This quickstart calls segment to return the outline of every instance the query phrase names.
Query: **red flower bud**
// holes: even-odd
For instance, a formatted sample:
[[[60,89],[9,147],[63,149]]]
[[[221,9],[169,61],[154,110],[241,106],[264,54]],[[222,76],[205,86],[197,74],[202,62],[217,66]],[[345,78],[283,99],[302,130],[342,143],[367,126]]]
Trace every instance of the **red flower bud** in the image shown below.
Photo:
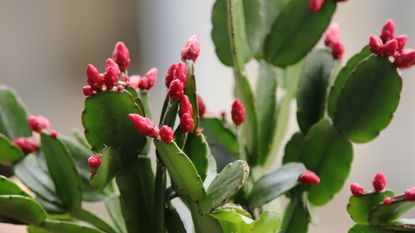
[[[404,196],[405,194],[405,199],[409,201],[415,201],[415,187],[411,187],[413,188],[410,188],[406,190]]]
[[[390,205],[392,202],[392,198],[388,197],[386,197],[385,199],[384,197],[383,203],[387,205]]]
[[[110,67],[111,67],[115,70],[117,74],[120,74],[121,72],[119,66],[112,58],[108,58],[106,61],[105,65],[106,69]]]
[[[139,88],[143,90],[150,90],[154,85],[157,79],[158,73],[158,72],[157,68],[152,68],[142,77],[138,85]]]
[[[364,192],[364,188],[360,185],[356,183],[352,183],[350,186],[350,189],[353,195],[358,197],[363,196]]]
[[[104,83],[103,76],[101,75],[100,74],[96,67],[95,68],[92,64],[88,64],[86,69],[87,77],[87,84],[89,84],[95,91],[99,91],[101,90]]]
[[[339,43],[340,41],[340,28],[338,24],[339,23],[332,23],[327,30],[325,37],[325,41],[324,42],[326,46],[331,47]]]
[[[168,91],[168,95],[171,99],[176,101],[181,99],[183,97],[184,93],[184,85],[180,80],[176,79],[177,80],[173,80],[170,84],[169,90]]]
[[[184,62],[180,62],[176,64],[172,64],[168,70],[167,74],[165,78],[165,84],[168,89],[172,81],[177,79],[180,80],[185,86],[187,79],[187,68],[185,63]]]
[[[87,85],[83,87],[82,90],[84,95],[87,96],[92,96],[94,93],[94,91],[91,86]]]
[[[307,170],[302,173],[299,178],[300,182],[306,185],[314,185],[320,183],[320,178],[314,172]]]
[[[191,60],[194,62],[195,62],[200,53],[199,38],[197,35],[192,35],[188,40],[185,45],[185,46],[181,52],[181,56],[183,61],[187,60]]]
[[[408,68],[414,64],[415,64],[415,50],[406,50],[408,51],[403,51],[403,52],[395,56],[395,66],[399,68]]]
[[[54,130],[53,129],[50,133],[50,136],[53,138],[57,138],[58,134],[58,132]]]
[[[18,147],[26,154],[27,154],[39,151],[39,145],[35,142],[33,138],[29,137],[25,137],[27,138],[18,138],[12,141],[12,145],[13,144]]]
[[[382,56],[386,57],[393,56],[397,53],[398,47],[398,43],[396,39],[391,39],[393,40],[390,40],[383,45],[381,52]]]
[[[125,72],[127,70],[130,63],[130,58],[129,51],[125,44],[122,42],[117,42],[114,48],[112,58],[118,65],[121,72]]]
[[[407,35],[401,35],[395,38],[397,40],[398,44],[398,52],[402,52],[402,51],[406,45],[407,41]]]
[[[104,75],[104,81],[107,88],[107,90],[111,90],[118,82],[118,75],[116,71],[113,67],[108,67],[105,72]]]
[[[243,105],[242,104],[239,99],[235,99],[232,105],[231,116],[234,123],[237,126],[241,125],[244,122],[245,118],[245,109]]]
[[[88,166],[93,169],[98,169],[101,164],[102,159],[100,155],[93,155],[88,158]]]
[[[341,60],[343,56],[344,52],[344,47],[343,43],[340,42],[338,43],[334,45],[333,44],[332,50],[332,54],[333,58],[337,60]]]
[[[180,103],[179,115],[180,117],[184,114],[187,113],[193,116],[193,109],[190,101],[188,97],[188,96],[185,95],[181,98]]]
[[[188,113],[184,113],[180,118],[180,128],[181,128],[183,132],[187,133],[192,131],[194,127],[194,124],[192,116]]]
[[[139,88],[139,84],[141,80],[141,77],[138,75],[133,75],[129,77],[127,83],[128,81],[128,86],[133,87],[131,88],[137,89]]]
[[[128,116],[129,118],[140,134],[141,134],[148,137],[157,138],[159,135],[159,130],[156,128],[154,123],[149,119],[145,117],[141,116],[137,114],[129,114]]]
[[[381,51],[383,46],[383,42],[382,41],[379,37],[375,35],[372,35],[370,36],[369,45],[371,52],[379,56],[381,55]]]
[[[30,128],[35,132],[41,133],[42,130],[52,127],[48,119],[42,116],[38,116],[30,115],[27,120]]]
[[[309,0],[309,7],[312,12],[316,12],[320,11],[321,8],[324,3],[324,0]]]
[[[118,85],[117,88],[118,91],[123,91],[124,90],[124,86],[120,85]]]
[[[173,136],[174,134],[173,129],[166,125],[163,125],[160,129],[160,137],[162,141],[166,143],[170,143],[173,142]]]
[[[384,189],[386,185],[386,179],[383,173],[377,173],[374,178],[372,182],[373,187],[376,192],[382,192]]]
[[[197,96],[197,100],[198,106],[199,116],[202,117],[203,117],[206,111],[206,107],[204,102],[202,98],[198,93]]]
[[[385,43],[394,38],[395,28],[394,21],[390,19],[384,24],[384,25],[381,32],[380,38],[382,39],[383,43]]]

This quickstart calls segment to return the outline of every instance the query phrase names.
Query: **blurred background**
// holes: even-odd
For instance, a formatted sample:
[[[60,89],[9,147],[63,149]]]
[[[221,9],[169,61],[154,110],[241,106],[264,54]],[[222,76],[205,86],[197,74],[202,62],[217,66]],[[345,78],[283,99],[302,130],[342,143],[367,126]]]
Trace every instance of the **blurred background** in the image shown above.
[[[73,128],[82,128],[80,115],[83,108],[83,97],[81,89],[85,82],[85,65],[90,62],[102,69],[106,58],[110,57],[115,41],[123,40],[129,48],[132,60],[130,74],[143,74],[149,69],[156,66],[159,70],[159,81],[151,93],[154,112],[158,114],[165,91],[163,79],[169,65],[180,60],[180,50],[189,36],[196,33],[200,36],[202,53],[196,65],[196,74],[199,91],[204,98],[209,112],[218,113],[223,110],[229,110],[231,104],[233,80],[231,70],[218,62],[210,36],[210,13],[214,0],[195,1],[191,0],[151,0],[125,0],[121,1],[105,0],[78,0],[66,1],[44,0],[0,0],[0,83],[10,86],[16,90],[27,105],[32,114],[41,114],[47,116],[56,128],[65,133],[70,134]],[[407,187],[415,186],[414,175],[415,153],[415,106],[413,102],[415,95],[414,70],[403,72],[404,85],[400,105],[390,126],[373,142],[363,145],[355,145],[355,157],[351,174],[347,183],[358,182],[369,188],[373,174],[382,170],[388,178],[388,187],[402,193]],[[415,0],[392,0],[352,0],[339,6],[334,20],[340,24],[342,32],[341,37],[346,47],[345,60],[358,51],[367,43],[370,34],[378,34],[384,22],[389,18],[395,19],[398,34],[405,33],[409,38],[408,47],[415,47],[415,28],[413,24],[414,20]],[[347,187],[329,205],[318,209],[320,224],[311,227],[310,233],[346,232],[352,223],[345,209],[350,192]],[[23,227],[0,224],[0,233],[25,232]],[[290,136],[297,128],[294,114],[290,123]],[[256,66],[250,63],[248,72],[254,75]],[[94,206],[99,212],[102,208]]]

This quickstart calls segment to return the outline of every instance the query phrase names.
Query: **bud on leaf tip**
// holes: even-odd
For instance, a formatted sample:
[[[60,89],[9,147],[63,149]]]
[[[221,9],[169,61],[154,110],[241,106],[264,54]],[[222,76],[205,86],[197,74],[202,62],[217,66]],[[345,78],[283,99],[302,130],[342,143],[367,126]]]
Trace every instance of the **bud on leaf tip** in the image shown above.
[[[138,84],[138,87],[143,90],[149,90],[154,86],[157,79],[158,73],[158,72],[157,68],[152,68],[143,76]]]
[[[406,190],[404,196],[405,194],[405,199],[409,201],[415,201],[415,187],[411,187],[413,188],[410,188]]]
[[[192,131],[194,127],[194,124],[192,116],[188,113],[184,113],[180,118],[180,128],[181,128],[183,132],[187,133]]]
[[[18,147],[26,154],[27,154],[40,151],[39,150],[39,146],[32,137],[26,137],[22,138],[17,138],[12,141],[12,145],[13,144]]]
[[[197,35],[192,35],[188,40],[185,45],[181,52],[181,56],[183,61],[188,60],[192,60],[194,63],[198,57],[200,53],[200,49],[199,38]]]
[[[102,159],[101,156],[97,155],[93,155],[88,158],[88,166],[93,169],[98,169],[101,164]]]
[[[173,142],[173,136],[174,134],[173,129],[166,125],[163,125],[160,129],[160,137],[162,141],[166,143],[170,143]]]
[[[364,188],[360,185],[356,183],[352,183],[350,186],[350,189],[353,195],[358,197],[363,196],[364,192]]]
[[[175,101],[179,100],[183,97],[184,93],[184,85],[181,81],[176,79],[177,80],[173,80],[170,84],[169,90],[168,91],[168,95],[171,99]]]
[[[378,192],[378,193],[383,191],[386,185],[386,179],[383,173],[377,173],[374,178],[372,182],[373,187],[376,192]]]
[[[122,42],[117,42],[114,48],[112,58],[118,65],[121,72],[125,72],[127,70],[130,63],[130,58],[129,51],[125,44]]]
[[[34,132],[41,133],[42,130],[47,129],[51,127],[51,125],[48,119],[42,116],[38,116],[30,115],[27,120],[29,126]]]
[[[197,95],[198,111],[199,111],[198,114],[199,112],[199,117],[203,117],[206,111],[206,106],[204,102],[202,97],[198,94]]]
[[[245,118],[245,109],[240,100],[239,99],[235,99],[232,105],[231,116],[234,123],[237,126],[241,125],[244,122]]]
[[[387,43],[386,42],[393,39],[394,37],[395,29],[395,25],[393,20],[391,19],[389,19],[384,25],[381,32],[380,38],[382,39],[383,43]]]
[[[320,11],[321,8],[324,3],[324,0],[309,0],[309,7],[312,12],[316,12]]]
[[[307,170],[302,173],[299,178],[300,182],[306,185],[314,185],[320,183],[320,178],[314,172]]]
[[[387,205],[390,205],[392,202],[392,198],[388,197],[386,197],[385,199],[384,197],[383,203]]]

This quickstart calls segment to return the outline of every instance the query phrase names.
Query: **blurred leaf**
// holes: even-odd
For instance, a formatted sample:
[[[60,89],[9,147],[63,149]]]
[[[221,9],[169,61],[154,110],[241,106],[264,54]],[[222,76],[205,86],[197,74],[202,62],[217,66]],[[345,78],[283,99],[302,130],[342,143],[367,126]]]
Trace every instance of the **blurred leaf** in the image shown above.
[[[190,208],[195,229],[195,233],[214,233],[212,232],[219,233],[228,233],[224,231],[223,232],[219,223],[216,219],[209,215],[201,215],[199,211],[198,206],[196,203],[190,203]]]
[[[17,96],[15,92],[11,88],[1,85],[0,86],[0,133],[5,135],[11,139],[15,139],[19,137],[28,137],[32,135],[31,129],[29,127],[27,121],[27,112],[21,100]]]
[[[202,196],[203,198],[205,192],[203,187],[203,183],[194,165],[185,153],[178,147],[176,143],[165,143],[160,141],[154,140],[154,143],[159,154],[160,158],[167,169],[169,173],[172,180],[177,187],[179,192],[184,195],[188,196],[194,201],[198,201]]]
[[[12,142],[5,136],[6,135],[0,134],[0,164],[7,166],[10,166],[16,163],[21,160],[24,156],[24,155],[21,149],[12,144]]]
[[[283,219],[279,233],[307,233],[308,229],[308,225],[309,219],[307,211],[305,207],[305,205],[301,200],[300,198],[296,197],[295,198],[291,200],[291,201],[285,210]]]
[[[306,57],[301,77],[298,84],[297,97],[297,120],[300,128],[303,133],[307,133],[310,127],[319,121],[324,115],[326,107],[326,96],[330,77],[331,77],[334,61],[332,54],[327,50],[320,49],[312,52]]]
[[[356,224],[347,232],[350,233],[395,233],[395,231],[391,231],[383,229],[368,225],[362,225]]]
[[[245,210],[238,206],[230,205],[215,209],[210,215],[214,218],[220,223],[223,232],[251,233],[251,231],[254,226],[255,222],[251,217]]]
[[[80,233],[104,233],[104,232],[97,229],[86,226],[76,224],[71,222],[67,222],[56,220],[47,220],[39,226],[29,226],[28,228],[28,232],[31,233],[75,233],[73,232]]]
[[[102,159],[101,164],[94,175],[94,176],[91,177],[90,182],[93,187],[99,190],[103,190],[110,181],[127,165],[123,163],[122,158],[119,153],[119,152],[112,148],[106,148],[102,153],[101,151],[102,157]]]
[[[260,216],[259,221],[258,219],[254,226],[252,230],[253,233],[276,233],[281,226],[281,222],[282,220],[278,214],[274,212],[266,211],[264,211]]]
[[[106,199],[105,203],[107,211],[111,218],[113,222],[117,228],[120,233],[127,233],[127,231],[124,219],[122,213],[120,199],[118,196],[114,196],[107,199]]]
[[[348,138],[354,142],[359,143],[367,142],[377,137],[380,131],[384,129],[390,122],[399,102],[402,85],[402,80],[394,64],[390,62],[388,58],[372,56],[370,56],[359,64],[350,75],[343,87],[342,91],[338,98],[334,114],[333,124]]]
[[[380,225],[384,224],[389,223],[396,220],[407,212],[415,206],[415,202],[411,201],[408,201],[403,199],[403,200],[394,201],[390,204],[384,204],[382,203],[372,210],[369,216],[369,223],[372,225]]]
[[[227,200],[231,198],[239,191],[246,181],[249,174],[249,166],[245,161],[239,160],[234,162],[227,165],[216,177],[213,181],[209,186],[204,197],[199,201],[200,210],[202,214],[207,214],[219,206],[224,204]]]
[[[75,216],[80,220],[90,224],[106,233],[117,233],[110,225],[100,218],[91,212],[87,210],[83,209],[80,210],[76,212],[78,213],[72,214]]]
[[[168,232],[175,233],[186,233],[186,230],[182,221],[176,209],[172,206],[168,207],[165,212],[166,227]]]
[[[275,199],[286,192],[298,185],[299,183],[298,179],[302,172],[306,170],[303,164],[299,163],[289,163],[276,170],[262,177],[254,183],[254,186],[249,197],[249,208],[251,209],[256,207],[260,207],[265,204]]]
[[[303,0],[292,0],[282,9],[283,13],[279,15],[275,21],[271,30],[267,38],[264,47],[264,51],[265,59],[276,66],[283,67],[293,64],[301,60],[317,43],[329,24],[332,16],[336,9],[336,2],[332,1],[326,1],[318,13],[316,13],[311,11],[308,4]]]
[[[0,195],[18,195],[22,196],[31,197],[25,192],[18,186],[10,180],[7,178],[1,175],[0,176]]]
[[[37,225],[41,223],[46,219],[47,215],[44,209],[35,201],[31,198],[26,196],[14,195],[0,195],[0,218],[19,222],[25,224],[32,224]]]
[[[201,134],[193,133],[189,133],[187,136],[186,144],[183,150],[186,155],[188,155],[192,162],[196,168],[202,180],[206,180],[205,179],[207,175],[208,164],[208,160],[209,148],[204,136],[200,133]]]
[[[285,164],[292,162],[301,162],[302,152],[303,154],[302,149],[304,141],[304,138],[301,133],[297,132],[291,138],[287,143],[285,147],[284,155],[282,163]]]
[[[387,197],[393,197],[394,193],[390,191],[384,191],[386,192],[376,193],[377,192],[365,194],[361,197],[353,196],[350,197],[349,202],[347,206],[347,210],[349,214],[354,221],[359,224],[369,224],[369,215],[372,211],[374,208],[383,203],[384,199]]]
[[[55,186],[57,195],[58,195],[64,205],[71,210],[75,211],[80,209],[82,200],[81,183],[80,177],[77,171],[70,155],[62,142],[58,139],[44,133],[42,133],[41,137],[42,151],[45,157],[48,169]]]
[[[205,179],[203,184],[206,190],[208,187],[214,179],[216,177],[218,169],[217,168],[217,164],[215,159],[212,155],[210,152],[208,155],[208,162],[207,175]]]

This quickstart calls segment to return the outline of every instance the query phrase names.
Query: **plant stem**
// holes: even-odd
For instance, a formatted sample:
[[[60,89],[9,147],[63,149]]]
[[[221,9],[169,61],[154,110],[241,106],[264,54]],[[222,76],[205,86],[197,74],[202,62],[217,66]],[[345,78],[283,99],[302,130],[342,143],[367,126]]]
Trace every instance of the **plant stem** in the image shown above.
[[[107,233],[114,233],[118,232],[114,230],[113,227],[103,220],[89,211],[85,209],[82,209],[78,211],[71,214],[73,215],[73,216],[83,221],[91,224],[101,230]]]
[[[154,195],[155,193],[154,206],[154,216],[153,221],[155,221],[153,225],[155,226],[155,233],[164,233],[165,231],[165,214],[166,190],[166,169],[159,160],[158,162],[157,160],[156,178],[155,183],[155,190]]]

